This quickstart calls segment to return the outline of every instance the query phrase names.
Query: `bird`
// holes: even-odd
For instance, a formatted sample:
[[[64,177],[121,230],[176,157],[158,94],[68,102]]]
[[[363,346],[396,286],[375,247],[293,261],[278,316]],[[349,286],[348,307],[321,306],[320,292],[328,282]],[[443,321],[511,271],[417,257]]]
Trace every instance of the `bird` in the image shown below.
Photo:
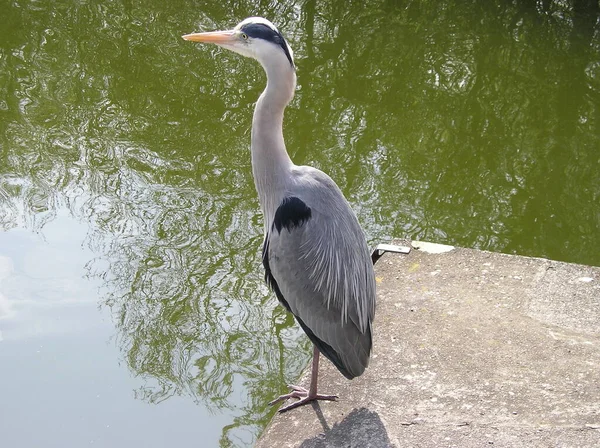
[[[337,400],[337,396],[318,393],[317,389],[320,353],[329,359],[342,375],[350,380],[364,373],[371,355],[373,322],[375,314],[376,284],[374,270],[365,234],[354,212],[338,186],[326,173],[313,167],[295,165],[287,152],[283,135],[284,110],[293,97],[296,86],[296,68],[292,49],[274,24],[262,17],[248,17],[230,30],[194,33],[181,36],[188,41],[213,44],[258,61],[266,72],[266,86],[256,102],[251,129],[251,161],[254,180],[264,221],[264,237],[262,256],[266,282],[286,310],[291,312],[314,346],[309,389],[291,384],[289,393],[281,395],[269,404],[292,401],[278,410],[284,412],[317,400]]]

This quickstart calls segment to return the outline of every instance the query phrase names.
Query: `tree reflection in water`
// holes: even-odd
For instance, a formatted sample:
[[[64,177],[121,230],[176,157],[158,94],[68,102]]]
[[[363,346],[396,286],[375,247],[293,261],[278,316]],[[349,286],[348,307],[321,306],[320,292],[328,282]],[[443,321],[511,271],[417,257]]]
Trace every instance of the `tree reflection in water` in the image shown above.
[[[135,391],[137,397],[155,404],[175,395],[185,395],[215,411],[235,415],[234,424],[223,429],[222,445],[250,444],[273,411],[265,404],[299,373],[308,360],[308,344],[263,285],[259,256],[262,227],[249,162],[249,131],[253,104],[263,87],[263,72],[252,62],[218,50],[184,46],[179,38],[182,33],[233,25],[246,16],[260,14],[278,23],[296,52],[299,90],[287,113],[285,131],[289,151],[298,164],[311,164],[331,174],[355,207],[371,241],[405,237],[598,265],[600,172],[597,149],[600,143],[600,34],[597,1],[485,2],[470,6],[458,1],[391,2],[302,1],[266,2],[225,1],[201,9],[177,3],[89,2],[77,5],[67,0],[50,4],[13,1],[4,9],[5,32],[0,44],[0,124],[2,148],[0,155],[0,228],[24,227],[40,232],[62,207],[90,225],[86,243],[100,255],[89,263],[89,274],[106,280],[103,303],[113,311],[118,341],[131,372],[148,379],[148,386]]]

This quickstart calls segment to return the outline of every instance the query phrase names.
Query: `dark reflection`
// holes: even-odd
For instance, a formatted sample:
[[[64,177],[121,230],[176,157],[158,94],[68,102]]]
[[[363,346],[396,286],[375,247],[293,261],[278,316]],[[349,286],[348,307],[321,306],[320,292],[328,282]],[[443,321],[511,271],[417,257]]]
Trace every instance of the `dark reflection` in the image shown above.
[[[395,447],[390,440],[385,427],[378,414],[365,408],[360,408],[352,411],[339,423],[330,428],[324,429],[324,433],[311,439],[303,441],[300,448],[349,447],[351,447],[391,448]]]
[[[248,146],[253,104],[263,87],[264,77],[257,64],[227,52],[182,42],[184,32],[232,26],[247,15],[264,15],[277,23],[295,49],[299,90],[286,115],[285,130],[288,148],[297,163],[316,165],[331,174],[354,205],[371,241],[405,237],[600,265],[599,159],[600,135],[600,36],[598,2],[458,2],[333,1],[199,2],[37,2],[0,0],[0,229],[23,227],[40,232],[61,208],[90,225],[87,244],[99,254],[89,265],[90,275],[106,279],[104,302],[113,311],[119,342],[131,371],[148,379],[148,386],[136,391],[137,397],[156,404],[174,395],[186,395],[216,412],[230,413],[235,421],[223,431],[222,445],[249,445],[273,412],[265,404],[299,373],[309,358],[306,342],[263,285],[258,258],[262,227],[251,174]]]

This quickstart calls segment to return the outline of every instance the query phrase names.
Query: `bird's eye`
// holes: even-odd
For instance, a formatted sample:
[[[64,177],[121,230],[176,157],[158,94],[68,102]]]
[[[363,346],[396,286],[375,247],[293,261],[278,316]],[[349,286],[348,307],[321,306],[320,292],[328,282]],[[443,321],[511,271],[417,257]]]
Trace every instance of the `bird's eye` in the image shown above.
[[[244,33],[242,33],[241,36],[243,40],[248,40],[248,35]]]

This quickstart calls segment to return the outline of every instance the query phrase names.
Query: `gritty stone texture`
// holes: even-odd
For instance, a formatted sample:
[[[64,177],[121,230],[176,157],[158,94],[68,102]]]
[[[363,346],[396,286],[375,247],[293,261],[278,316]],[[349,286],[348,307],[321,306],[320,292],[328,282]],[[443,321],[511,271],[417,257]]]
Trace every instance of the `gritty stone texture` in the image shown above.
[[[374,447],[600,447],[600,268],[465,249],[456,249],[436,254],[413,250],[409,255],[385,254],[376,265],[378,296],[373,357],[365,375],[348,382],[326,359],[321,358],[320,393],[338,393],[340,400],[307,406],[276,416],[256,444],[260,448],[283,447]],[[308,370],[300,382],[308,386]]]

